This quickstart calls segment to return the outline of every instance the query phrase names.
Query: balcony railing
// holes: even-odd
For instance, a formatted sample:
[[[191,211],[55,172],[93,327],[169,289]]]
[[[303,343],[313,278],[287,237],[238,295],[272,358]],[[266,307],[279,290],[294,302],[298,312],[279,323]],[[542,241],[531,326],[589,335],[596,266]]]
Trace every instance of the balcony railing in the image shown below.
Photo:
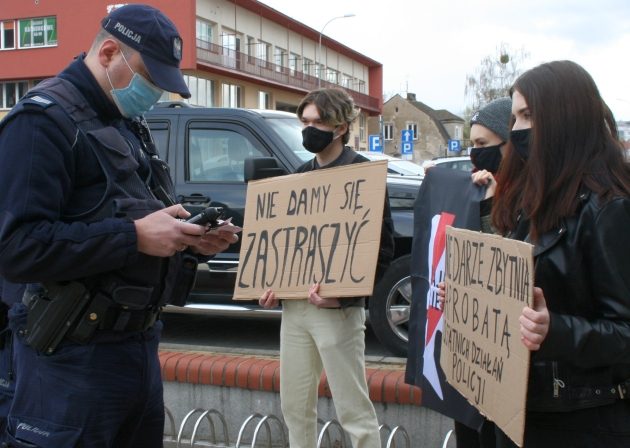
[[[269,81],[284,85],[292,86],[305,92],[321,87],[333,87],[345,89],[353,98],[357,106],[375,112],[379,112],[379,99],[351,89],[321,79],[321,84],[316,77],[251,56],[246,54],[204,41],[197,40],[197,58],[200,62],[240,72]]]

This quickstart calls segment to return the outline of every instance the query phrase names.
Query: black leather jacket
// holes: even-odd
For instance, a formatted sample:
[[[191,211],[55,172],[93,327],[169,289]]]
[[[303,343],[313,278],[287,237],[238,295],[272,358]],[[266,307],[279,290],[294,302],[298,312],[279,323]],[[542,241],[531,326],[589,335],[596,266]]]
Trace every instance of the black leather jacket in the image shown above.
[[[575,216],[565,220],[559,228],[543,235],[535,248],[535,285],[542,288],[551,317],[549,332],[539,351],[532,352],[527,405],[527,410],[557,412],[604,405],[619,399],[624,387],[617,387],[630,379],[630,198],[616,198],[603,204],[593,192],[587,192],[580,195],[581,206]],[[520,240],[526,234],[527,222],[519,225]]]

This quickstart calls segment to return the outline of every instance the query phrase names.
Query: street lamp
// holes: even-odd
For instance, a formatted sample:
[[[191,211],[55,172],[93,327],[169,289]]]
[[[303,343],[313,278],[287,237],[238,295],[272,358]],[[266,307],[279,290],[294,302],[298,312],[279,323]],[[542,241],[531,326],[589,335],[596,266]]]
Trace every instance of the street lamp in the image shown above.
[[[356,15],[352,13],[348,13],[341,16],[337,16],[332,18],[325,23],[321,30],[319,34],[319,40],[318,53],[316,56],[315,61],[317,65],[317,69],[319,70],[318,77],[318,87],[321,87],[321,80],[322,72],[319,61],[319,58],[321,58],[322,48],[322,37],[324,30],[328,24],[337,19],[354,17]]]

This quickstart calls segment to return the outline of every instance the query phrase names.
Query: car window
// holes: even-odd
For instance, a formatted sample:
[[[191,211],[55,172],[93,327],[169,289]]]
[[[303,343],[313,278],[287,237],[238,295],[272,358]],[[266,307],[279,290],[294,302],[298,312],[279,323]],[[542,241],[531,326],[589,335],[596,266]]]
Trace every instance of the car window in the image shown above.
[[[187,180],[194,182],[232,181],[244,182],[244,159],[250,157],[261,157],[265,155],[245,136],[233,131],[217,129],[189,129],[188,142],[189,151],[187,169]]]
[[[304,162],[311,160],[314,155],[305,149],[302,143],[302,125],[296,116],[295,119],[291,118],[267,118],[268,123],[270,124],[272,128],[295,154]]]

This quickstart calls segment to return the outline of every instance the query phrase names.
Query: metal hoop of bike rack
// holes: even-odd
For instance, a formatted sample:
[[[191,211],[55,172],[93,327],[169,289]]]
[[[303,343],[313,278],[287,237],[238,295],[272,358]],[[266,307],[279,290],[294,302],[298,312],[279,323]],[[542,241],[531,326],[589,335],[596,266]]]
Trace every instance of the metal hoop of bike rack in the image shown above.
[[[218,414],[223,425],[224,434],[227,436],[227,425],[222,415],[217,410],[206,410],[202,408],[195,408],[187,413],[183,419],[177,436],[177,441],[176,448],[182,448],[182,442],[186,442],[183,438],[184,430],[190,418],[196,414],[201,413],[201,415],[195,422],[190,440],[190,446],[193,447],[195,442],[195,438],[200,422],[205,418],[208,420],[213,437],[215,436],[214,425],[209,413]]]
[[[165,427],[164,431],[164,435],[165,437],[169,437],[170,439],[175,440],[176,435],[176,431],[175,422],[172,414],[169,409],[165,406],[164,405],[165,417],[165,425],[166,427],[166,423],[170,426],[170,430],[169,430]]]
[[[250,448],[255,448],[257,440],[258,433],[262,425],[264,425],[267,431],[268,439],[268,448],[272,447],[271,430],[269,424],[269,420],[277,422],[281,432],[283,444],[282,447],[287,447],[286,436],[282,421],[273,415],[268,415],[264,416],[258,413],[253,413],[243,423],[240,428],[235,448],[240,448],[242,443],[246,428],[248,427],[250,423],[256,419],[260,419],[260,422],[256,426],[253,433]]]
[[[405,428],[401,426],[396,426],[391,430],[386,444],[386,448],[397,448],[397,445],[395,441],[397,434],[402,434],[405,441],[405,448],[411,448],[411,443],[410,438]]]
[[[328,446],[332,448],[330,437],[329,433],[328,435],[329,428],[333,427],[337,428],[341,437],[340,438],[341,444],[340,448],[346,448],[345,437],[345,432],[340,424],[337,420],[333,419],[325,423],[320,431],[317,443],[317,448],[322,448],[322,442],[325,435],[328,442]]]
[[[453,434],[453,429],[449,430],[445,437],[444,442],[443,440],[442,448],[447,448],[447,445],[452,434]]]
[[[208,421],[210,430],[210,438],[207,440],[215,446],[229,446],[229,435],[226,421],[223,415],[217,409],[209,409],[202,413],[195,423],[191,437],[190,444],[191,448],[195,445],[198,430],[201,423],[204,418]],[[220,445],[216,438],[216,433],[213,419],[212,418],[213,414],[220,420],[223,431],[223,445]]]
[[[264,424],[267,431],[268,440],[268,444],[269,448],[273,447],[272,446],[272,438],[271,429],[269,425],[268,421],[276,422],[282,436],[282,443],[281,447],[288,447],[283,422],[279,418],[274,415],[265,415],[256,426],[253,434],[251,447],[255,448],[256,443],[258,438],[258,434],[263,424]]]

